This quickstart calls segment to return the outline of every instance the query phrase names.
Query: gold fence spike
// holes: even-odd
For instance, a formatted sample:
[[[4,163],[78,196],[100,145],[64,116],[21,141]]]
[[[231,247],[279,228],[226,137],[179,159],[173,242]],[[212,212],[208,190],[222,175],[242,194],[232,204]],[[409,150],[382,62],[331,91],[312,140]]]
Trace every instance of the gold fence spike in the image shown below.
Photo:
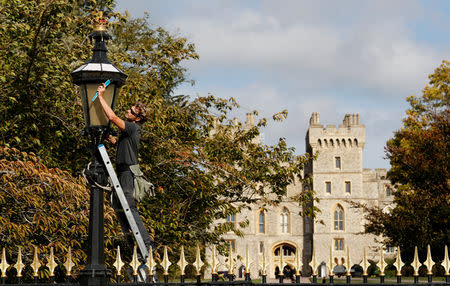
[[[384,248],[380,247],[380,259],[378,263],[376,264],[379,268],[380,270],[380,274],[378,275],[382,276],[385,276],[385,274],[384,272],[387,265],[386,261],[384,259],[383,249]]]
[[[317,276],[317,269],[318,267],[315,254],[315,249],[313,246],[313,252],[311,262],[308,264],[311,266],[312,270],[312,274],[313,276]],[[280,271],[281,273],[281,270]]]
[[[130,265],[132,268],[133,272],[133,276],[137,276],[138,274],[138,272],[137,272],[140,265],[140,263],[138,259],[137,252],[137,247],[135,244],[134,246],[132,260],[131,259]]]
[[[414,271],[413,275],[415,276],[419,276],[419,274],[418,272],[421,265],[420,264],[418,257],[418,250],[416,245],[415,247],[414,258],[412,263],[411,266],[413,267]]]
[[[216,247],[214,244],[212,249],[211,266],[211,274],[217,274],[219,263],[216,254]]]
[[[146,265],[149,269],[149,273],[150,275],[154,275],[154,270],[157,265],[153,258],[153,251],[152,246],[150,246],[149,253],[149,254]]]
[[[5,248],[3,248],[1,261],[0,264],[1,277],[4,278],[6,277],[6,272],[10,265],[7,263],[6,258],[6,253]]]
[[[199,244],[198,246],[197,244],[196,259],[194,263],[195,264],[193,264],[196,270],[196,274],[197,276],[201,275],[201,268],[204,264],[201,259],[200,250]]]
[[[17,272],[17,277],[22,277],[22,272],[25,266],[22,261],[22,256],[21,249],[19,246],[18,251],[18,255],[16,264],[12,267],[16,268]]]
[[[250,273],[250,267],[252,263],[253,265],[253,263],[250,258],[248,247],[248,245],[246,245],[246,249],[244,263],[245,271],[246,273]]]
[[[279,275],[285,275],[281,273],[283,273],[283,271],[285,262],[284,261],[284,253],[282,245],[280,248],[280,254],[279,267],[280,271]]]
[[[295,265],[294,265],[296,269],[295,275],[298,276],[300,275],[300,270],[302,267],[302,263],[301,258],[298,254],[298,250],[296,250],[295,255]]]
[[[57,266],[57,264],[54,259],[54,254],[53,247],[51,247],[50,251],[50,255],[49,257],[46,265],[49,269],[49,276],[52,277],[54,276],[54,271]]]
[[[266,268],[265,250],[263,247],[263,249],[261,259],[260,265],[261,269],[261,275],[267,275],[266,270],[267,266]]]
[[[424,264],[427,268],[427,275],[432,275],[432,268],[434,265],[435,264],[433,260],[432,260],[430,244],[429,246],[428,244],[427,249],[427,258]]]
[[[333,270],[336,265],[337,264],[333,261],[332,250],[332,246],[330,246],[329,257],[330,274],[330,276],[334,276],[334,274]]]
[[[366,276],[368,275],[368,272],[367,272],[370,265],[369,261],[367,260],[366,249],[364,246],[363,251],[363,256],[362,265],[363,271],[363,275]]]
[[[164,255],[162,263],[162,268],[163,266],[164,271],[163,275],[169,275],[168,270],[171,264],[171,262],[170,262],[168,257],[167,246],[165,246],[164,249]]]
[[[34,246],[34,256],[33,261],[31,265],[31,266],[33,269],[33,275],[34,277],[38,277],[38,273],[39,269],[41,266],[41,264],[38,257],[38,250],[36,246]]]
[[[228,262],[227,267],[228,265],[228,271],[229,275],[232,275],[234,271],[235,267],[235,262],[233,258],[233,255],[231,243],[230,242],[229,249]]]
[[[117,272],[117,275],[120,276],[121,270],[124,265],[123,261],[121,260],[120,247],[119,245],[117,248],[116,260],[113,264]]]
[[[184,250],[184,246],[181,246],[180,260],[178,261],[177,265],[180,267],[181,271],[181,275],[184,276],[185,274],[185,269],[188,264],[188,263],[185,258]]]
[[[445,275],[448,276],[450,275],[450,262],[448,254],[448,248],[446,244],[444,251],[445,251],[444,257],[444,261],[443,259],[442,265],[445,269]]]
[[[349,276],[351,275],[351,272],[350,271],[352,266],[350,260],[349,249],[347,245],[347,251],[346,266],[346,275]]]
[[[74,265],[74,263],[72,259],[71,248],[72,247],[69,247],[68,252],[66,256],[66,260],[64,264],[64,265],[66,269],[66,276],[71,276],[72,274],[71,272]]]
[[[397,250],[397,252],[396,259],[393,265],[396,267],[396,276],[400,276],[402,275],[401,272],[402,267],[405,265],[402,261],[401,258],[400,248],[398,245]]]

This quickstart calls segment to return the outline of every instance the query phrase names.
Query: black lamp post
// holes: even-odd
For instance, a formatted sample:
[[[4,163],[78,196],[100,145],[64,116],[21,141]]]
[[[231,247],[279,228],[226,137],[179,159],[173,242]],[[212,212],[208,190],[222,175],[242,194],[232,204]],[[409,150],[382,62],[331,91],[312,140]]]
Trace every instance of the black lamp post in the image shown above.
[[[125,83],[127,76],[110,62],[107,58],[107,50],[105,42],[111,38],[106,31],[106,21],[100,13],[95,24],[94,31],[88,37],[95,40],[92,59],[81,66],[71,73],[73,82],[79,86],[82,102],[84,117],[86,122],[86,126],[83,130],[83,134],[91,139],[89,148],[92,156],[92,161],[85,170],[86,177],[87,177],[91,186],[90,199],[89,231],[88,236],[88,260],[84,270],[80,272],[80,285],[107,285],[109,273],[104,263],[104,200],[103,189],[97,186],[99,185],[103,186],[107,184],[108,175],[101,159],[97,146],[103,142],[110,130],[110,123],[103,111],[98,99],[92,100],[96,93],[97,87],[108,80],[110,80],[110,85],[108,86],[104,95],[104,99],[110,104],[113,110],[121,86]]]

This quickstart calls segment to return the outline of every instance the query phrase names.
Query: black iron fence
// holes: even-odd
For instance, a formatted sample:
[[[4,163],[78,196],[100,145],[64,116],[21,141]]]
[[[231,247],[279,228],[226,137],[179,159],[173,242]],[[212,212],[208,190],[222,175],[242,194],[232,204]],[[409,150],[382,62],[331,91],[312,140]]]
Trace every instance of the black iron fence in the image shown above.
[[[213,246],[207,266],[201,259],[200,248],[197,247],[196,258],[194,262],[190,263],[185,259],[184,248],[181,248],[180,259],[177,264],[180,275],[178,279],[169,281],[169,268],[175,266],[169,261],[167,247],[164,247],[164,253],[160,263],[154,261],[152,249],[146,263],[139,261],[135,247],[131,261],[126,264],[122,261],[119,248],[117,248],[116,258],[110,270],[107,285],[114,285],[202,286],[217,286],[224,285],[249,286],[258,285],[273,286],[283,284],[298,286],[312,284],[324,284],[333,285],[338,284],[365,285],[369,284],[382,286],[399,285],[421,285],[450,286],[450,262],[446,246],[444,259],[438,263],[444,270],[444,277],[435,277],[436,271],[435,263],[431,258],[430,248],[428,247],[427,259],[421,263],[418,258],[417,247],[411,266],[414,272],[412,277],[402,277],[401,270],[406,266],[401,260],[400,250],[397,249],[395,262],[390,265],[396,268],[395,276],[387,278],[385,274],[386,263],[381,249],[377,267],[378,277],[369,277],[368,271],[369,263],[364,252],[364,256],[360,265],[362,269],[361,277],[356,278],[352,277],[349,252],[347,248],[347,258],[344,265],[345,272],[338,274],[333,272],[333,266],[337,265],[330,249],[329,273],[322,277],[318,277],[318,267],[314,251],[309,265],[311,274],[309,277],[301,277],[300,269],[302,269],[301,260],[296,253],[295,258],[295,274],[287,277],[281,272],[275,278],[267,279],[267,266],[264,251],[260,257],[258,275],[250,272],[250,257],[247,249],[242,262],[245,272],[243,280],[237,280],[234,274],[237,265],[230,246],[226,263],[220,265],[215,246]],[[6,253],[4,248],[0,260],[1,284],[16,285],[81,285],[77,278],[72,274],[72,269],[75,265],[73,261],[70,248],[63,263],[56,264],[52,247],[44,265],[39,259],[37,248],[35,248],[32,262],[26,265],[22,262],[22,254],[20,248],[14,264],[6,259]],[[277,267],[282,270],[286,265],[282,249],[277,258]],[[195,270],[194,278],[187,279],[185,270],[188,265],[194,266]],[[211,270],[211,275],[202,279],[202,272],[206,267]],[[426,267],[427,271],[425,277],[419,277],[419,271],[420,267]],[[219,265],[226,268],[226,271],[219,271]],[[157,267],[163,271],[156,272]],[[24,279],[24,271],[28,274]]]

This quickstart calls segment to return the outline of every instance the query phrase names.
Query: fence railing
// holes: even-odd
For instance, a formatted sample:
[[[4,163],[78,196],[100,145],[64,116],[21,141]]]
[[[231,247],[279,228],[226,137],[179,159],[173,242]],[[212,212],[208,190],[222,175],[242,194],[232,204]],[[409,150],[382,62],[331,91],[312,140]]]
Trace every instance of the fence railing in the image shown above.
[[[150,285],[160,284],[169,286],[184,285],[210,286],[217,285],[237,285],[250,286],[256,284],[263,284],[269,286],[274,284],[278,285],[287,281],[281,270],[276,280],[268,283],[267,276],[267,264],[266,256],[263,250],[259,261],[258,276],[252,276],[259,281],[252,281],[250,266],[254,264],[249,257],[248,245],[241,263],[245,272],[244,280],[236,280],[234,273],[236,269],[236,260],[230,246],[227,261],[223,264],[219,263],[218,254],[215,246],[213,245],[210,260],[208,264],[211,270],[211,279],[202,279],[202,268],[206,264],[201,260],[200,247],[197,245],[196,258],[191,264],[186,260],[183,246],[180,251],[180,259],[176,264],[181,272],[179,282],[169,281],[169,269],[173,264],[169,260],[168,249],[164,246],[164,254],[159,264],[154,260],[152,248],[150,249],[149,256],[145,264],[139,261],[135,246],[131,260],[128,264],[127,281],[123,281],[120,274],[126,265],[121,259],[120,250],[118,246],[109,283],[111,285],[129,285],[133,284]],[[445,280],[433,281],[433,267],[436,263],[432,259],[430,246],[427,248],[427,259],[421,263],[418,257],[418,251],[416,246],[413,260],[410,264],[414,271],[412,279],[402,281],[402,275],[401,271],[406,265],[401,259],[400,249],[397,249],[395,260],[392,266],[395,267],[396,272],[394,280],[386,280],[385,270],[388,265],[384,257],[383,250],[380,248],[378,266],[379,272],[379,281],[369,280],[368,271],[370,264],[365,251],[360,265],[363,269],[362,279],[356,280],[352,278],[351,270],[352,266],[348,248],[344,265],[345,269],[345,280],[335,278],[334,268],[337,264],[330,247],[329,270],[327,277],[318,278],[318,269],[320,265],[317,263],[314,248],[311,261],[307,264],[311,267],[311,277],[302,283],[300,270],[303,266],[300,257],[296,251],[294,264],[295,270],[295,279],[289,281],[289,285],[303,285],[311,283],[332,284],[348,284],[357,285],[361,284],[390,285],[408,285],[424,283],[436,285],[450,285],[450,263],[447,246],[445,246],[444,260],[439,263],[444,269]],[[32,262],[26,266],[23,262],[21,249],[19,247],[16,264],[9,264],[6,258],[6,252],[4,248],[0,260],[1,284],[16,285],[55,285],[55,270],[58,266],[60,271],[65,271],[65,277],[63,282],[58,282],[57,285],[80,285],[73,275],[72,270],[75,265],[73,261],[70,247],[63,264],[56,264],[52,247],[50,251],[46,264],[42,264],[38,256],[38,250],[34,246],[34,253]],[[23,270],[29,266],[32,270],[33,281],[22,282]],[[188,281],[185,274],[185,270],[188,265],[192,265],[195,269],[195,278]],[[283,249],[281,249],[277,266],[282,270],[287,264],[283,255]],[[419,281],[419,268],[426,266],[426,281]],[[158,265],[163,269],[161,280],[156,277],[156,269]],[[219,271],[219,266],[225,266],[227,271]],[[11,276],[11,269],[15,269],[15,276]],[[42,277],[42,269],[47,274]],[[143,268],[145,275],[141,274]]]

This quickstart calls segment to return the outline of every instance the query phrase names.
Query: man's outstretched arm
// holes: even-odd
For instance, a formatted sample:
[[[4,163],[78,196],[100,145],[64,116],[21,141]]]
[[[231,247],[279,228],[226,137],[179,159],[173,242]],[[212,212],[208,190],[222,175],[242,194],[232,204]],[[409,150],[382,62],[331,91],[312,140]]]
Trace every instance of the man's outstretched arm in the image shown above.
[[[125,130],[125,124],[124,120],[123,120],[117,116],[111,108],[106,102],[103,97],[103,95],[106,89],[104,84],[100,85],[97,90],[98,94],[98,99],[108,119],[121,130]]]

